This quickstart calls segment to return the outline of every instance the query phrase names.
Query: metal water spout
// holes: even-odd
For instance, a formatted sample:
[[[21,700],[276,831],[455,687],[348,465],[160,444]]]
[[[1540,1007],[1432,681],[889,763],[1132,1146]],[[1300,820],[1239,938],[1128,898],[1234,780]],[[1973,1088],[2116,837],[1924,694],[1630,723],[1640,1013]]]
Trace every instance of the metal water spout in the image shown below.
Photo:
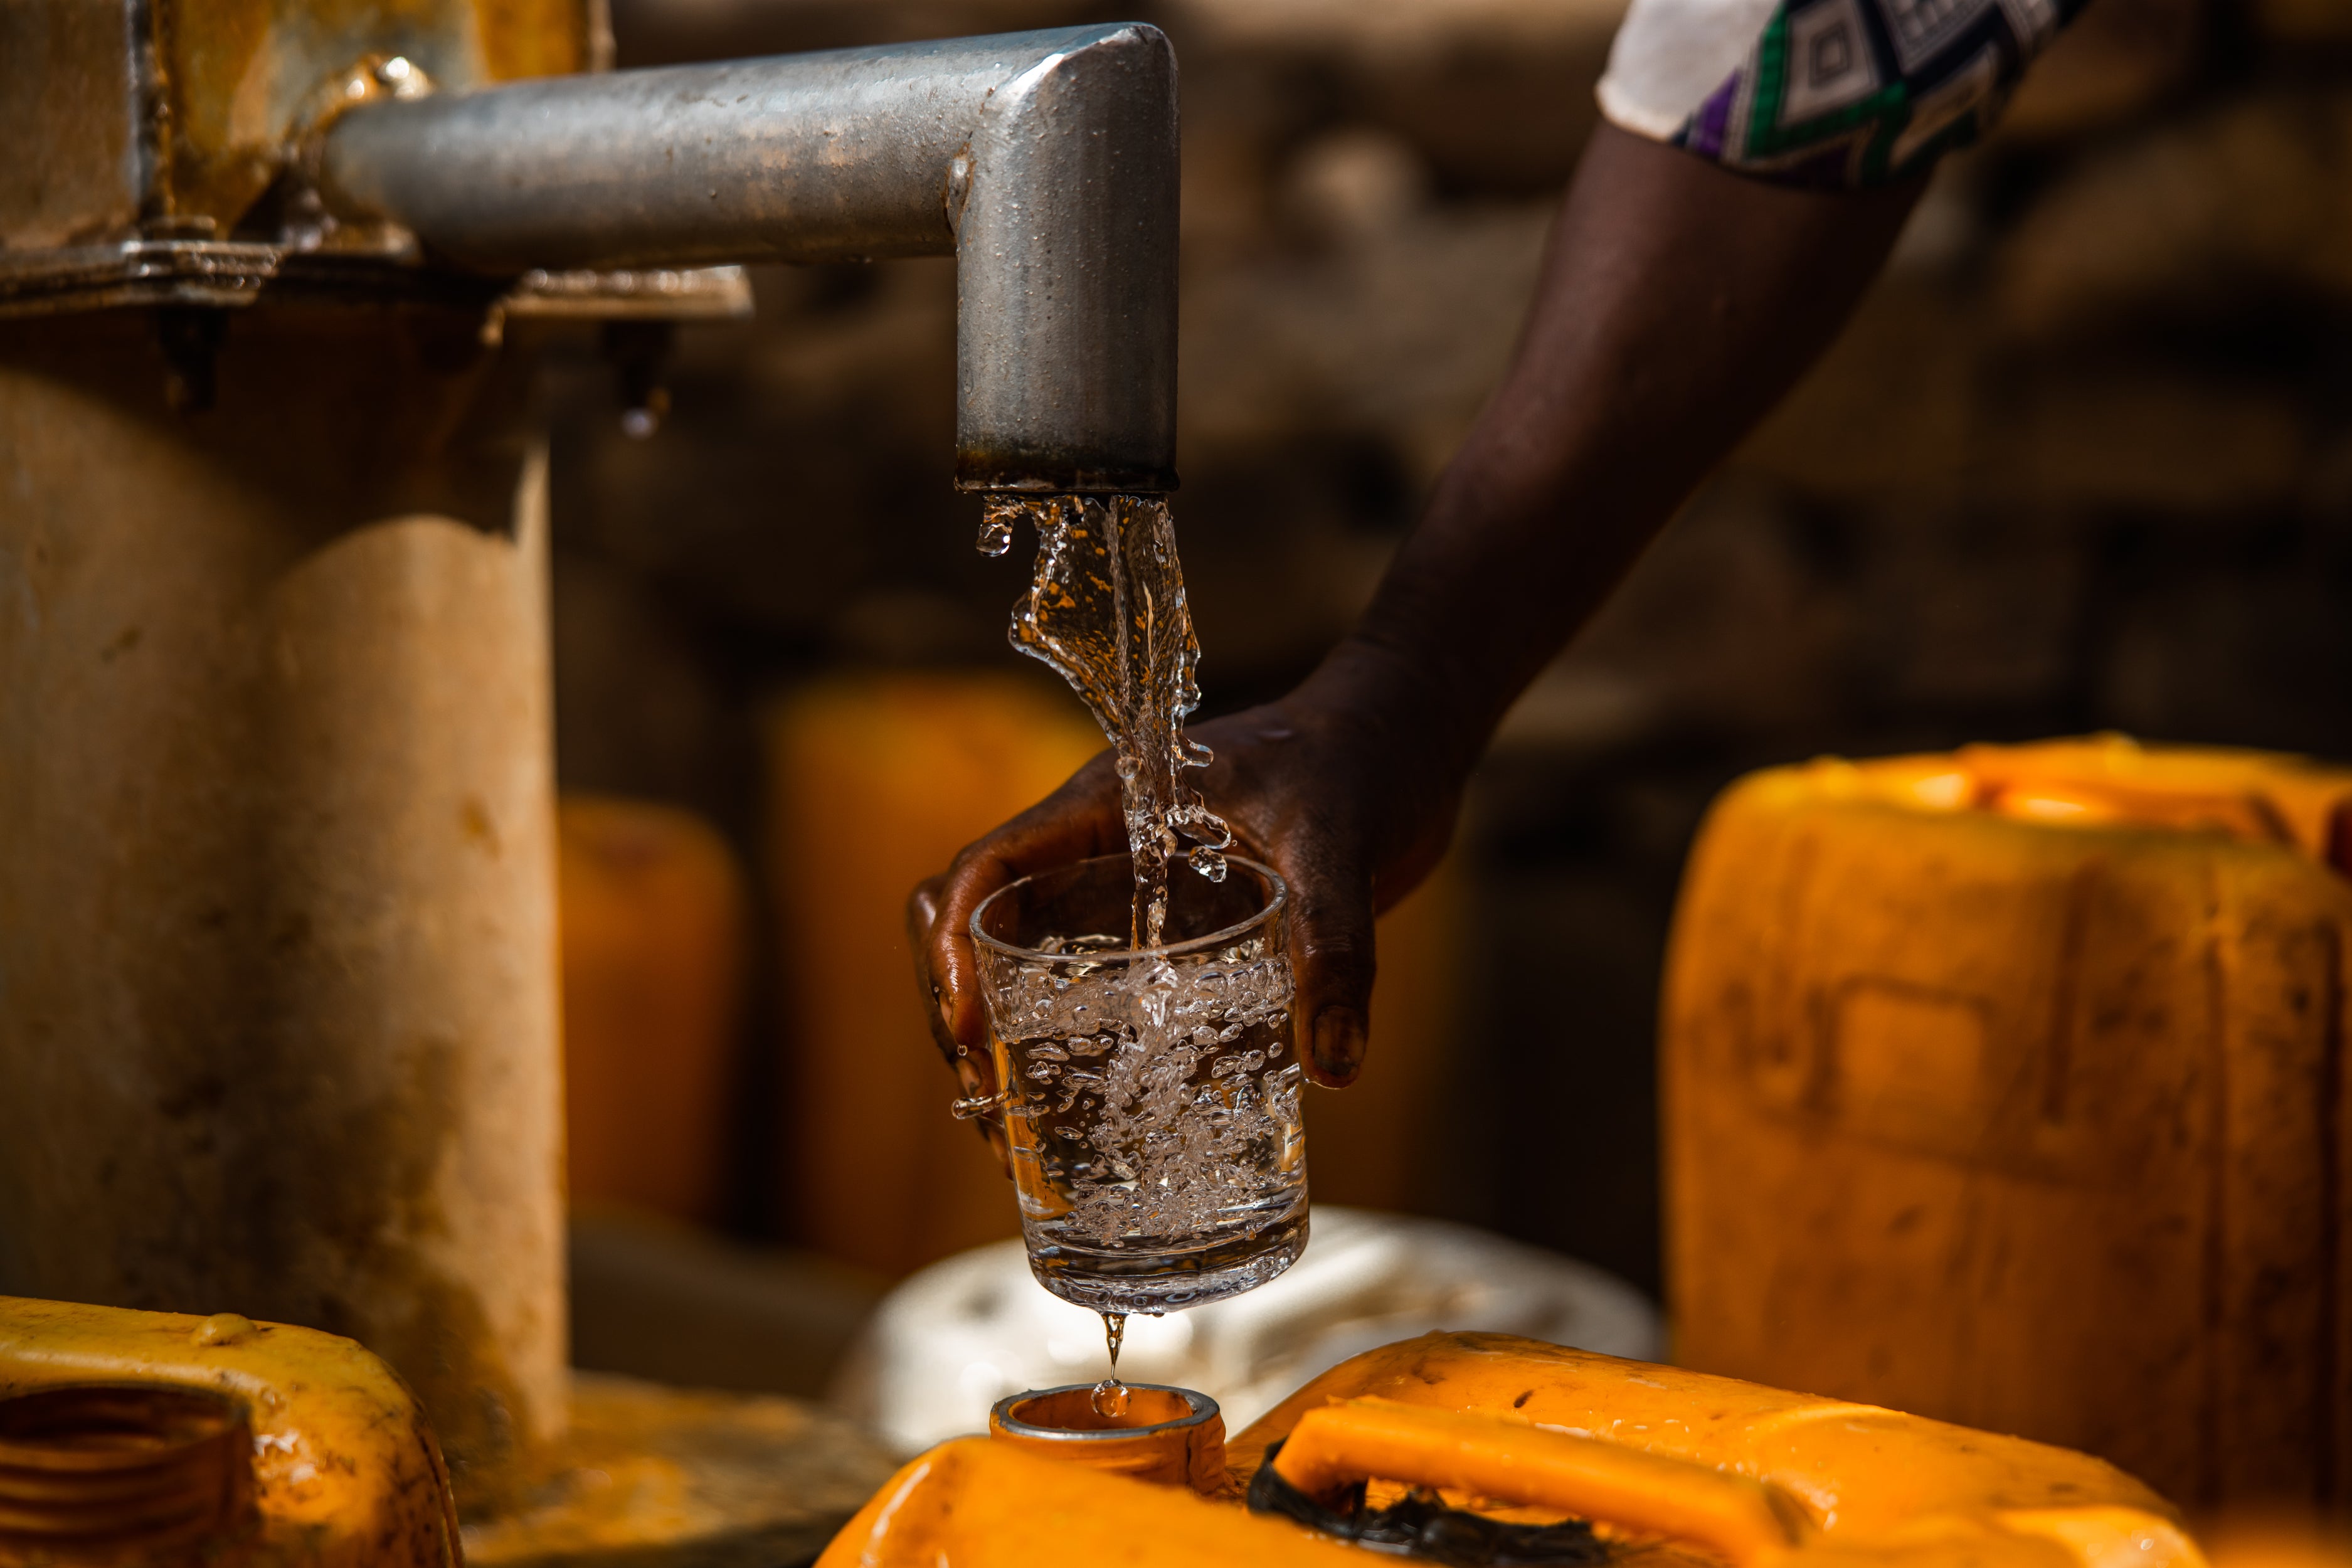
[[[1173,488],[1178,173],[1176,62],[1164,35],[1149,25],[1121,24],[532,81],[482,90],[364,103],[337,119],[325,139],[318,176],[330,209],[347,219],[388,221],[414,234],[430,253],[486,272],[762,261],[820,262],[953,254],[959,273],[957,484],[968,489],[1161,492]]]

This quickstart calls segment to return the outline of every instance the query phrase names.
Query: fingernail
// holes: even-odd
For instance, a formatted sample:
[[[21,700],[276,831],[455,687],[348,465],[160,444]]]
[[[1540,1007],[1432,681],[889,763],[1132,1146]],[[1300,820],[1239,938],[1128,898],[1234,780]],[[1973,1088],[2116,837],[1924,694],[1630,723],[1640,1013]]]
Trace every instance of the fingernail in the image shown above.
[[[1333,1085],[1345,1085],[1352,1081],[1360,1068],[1366,1047],[1364,1019],[1352,1008],[1332,1005],[1317,1014],[1314,1025],[1312,1053],[1318,1071]]]

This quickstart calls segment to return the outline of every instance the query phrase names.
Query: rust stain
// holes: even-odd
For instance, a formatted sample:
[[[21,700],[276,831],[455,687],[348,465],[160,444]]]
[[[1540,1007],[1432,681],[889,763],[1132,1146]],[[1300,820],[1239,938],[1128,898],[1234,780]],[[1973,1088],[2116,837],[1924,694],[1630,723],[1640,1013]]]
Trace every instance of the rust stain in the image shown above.
[[[289,141],[319,89],[371,55],[400,55],[417,63],[444,91],[586,68],[589,43],[584,8],[575,0],[163,0],[157,6],[158,47],[169,128],[168,209],[181,215],[212,218],[222,235],[236,228],[282,172]]]

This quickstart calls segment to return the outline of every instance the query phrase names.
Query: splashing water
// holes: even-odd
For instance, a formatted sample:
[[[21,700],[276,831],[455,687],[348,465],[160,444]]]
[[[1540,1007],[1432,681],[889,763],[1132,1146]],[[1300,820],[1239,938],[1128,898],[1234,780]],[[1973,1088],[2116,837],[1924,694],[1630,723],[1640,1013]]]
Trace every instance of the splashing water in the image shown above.
[[[1013,525],[1010,515],[1000,512],[992,504],[985,514],[976,546],[981,553],[992,559],[1002,557],[1009,552],[1013,540]]]
[[[1232,833],[1182,779],[1184,769],[1207,765],[1212,753],[1183,736],[1183,721],[1199,704],[1195,671],[1198,657],[1169,509],[1157,496],[992,496],[979,540],[982,552],[999,556],[1010,548],[1015,521],[1028,521],[1037,531],[1038,547],[1031,588],[1015,608],[1009,637],[1017,649],[1051,666],[1075,688],[1114,747],[1136,884],[1132,946],[1158,946],[1165,925],[1169,864],[1190,838],[1190,867],[1213,881],[1223,880]]]
[[[1150,950],[1131,963],[1023,965],[991,981],[991,1032],[1033,1269],[1050,1291],[1103,1311],[1112,1373],[1094,1390],[1097,1413],[1116,1419],[1128,1404],[1116,1367],[1127,1310],[1159,1312],[1247,1290],[1284,1271],[1306,1243],[1306,1183],[1298,1064],[1286,1060],[1292,983],[1286,953],[1260,931],[1180,962]],[[1159,497],[1048,495],[991,498],[978,543],[991,556],[1009,552],[1017,521],[1035,528],[1038,547],[1030,586],[1014,609],[1009,638],[1017,649],[1053,667],[1076,690],[1112,743],[1133,873],[1129,932],[1058,933],[1039,942],[1046,952],[1159,949],[1168,921],[1172,862],[1221,883],[1234,836],[1184,776],[1213,759],[1182,731],[1199,700],[1194,637],[1169,510]]]

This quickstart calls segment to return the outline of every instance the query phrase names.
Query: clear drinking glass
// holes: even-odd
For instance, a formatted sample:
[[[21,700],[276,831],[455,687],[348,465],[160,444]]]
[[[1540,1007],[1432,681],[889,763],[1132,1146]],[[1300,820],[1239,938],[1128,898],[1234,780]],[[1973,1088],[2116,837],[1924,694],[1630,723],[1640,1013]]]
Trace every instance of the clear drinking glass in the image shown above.
[[[986,1108],[1003,1114],[1033,1273],[1054,1294],[1100,1312],[1158,1312],[1233,1296],[1278,1276],[1303,1250],[1308,1230],[1300,1067],[1291,1046],[1293,984],[1286,952],[1286,885],[1269,868],[1236,858],[1217,883],[1180,864],[1171,868],[1164,944],[1138,951],[1128,946],[1134,884],[1128,856],[1101,857],[1022,879],[991,896],[971,918],[1000,1091]]]

